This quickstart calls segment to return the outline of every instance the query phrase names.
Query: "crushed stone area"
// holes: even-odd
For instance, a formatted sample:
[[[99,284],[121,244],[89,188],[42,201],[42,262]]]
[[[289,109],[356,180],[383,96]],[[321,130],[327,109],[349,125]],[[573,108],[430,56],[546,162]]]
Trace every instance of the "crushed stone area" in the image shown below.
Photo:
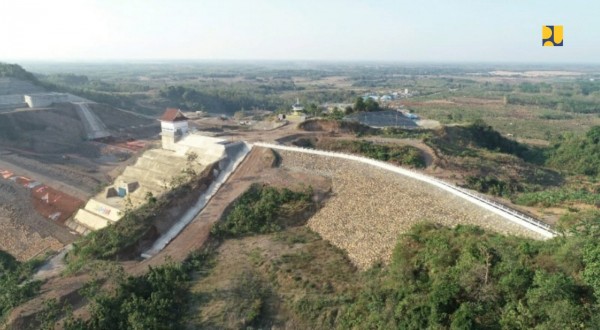
[[[539,235],[443,190],[417,180],[353,161],[287,151],[277,151],[282,157],[282,167],[294,171],[311,173],[331,177],[333,183],[331,199],[308,222],[308,226],[335,245],[347,251],[350,259],[361,269],[365,269],[378,261],[388,262],[399,235],[407,231],[413,225],[420,222],[428,221],[450,226],[461,224],[477,225],[485,229],[509,235],[518,235],[538,239],[542,239]]]
[[[19,260],[23,261],[52,250],[56,251],[74,240],[76,236],[70,233],[67,228],[41,216],[36,212],[31,204],[28,190],[12,182],[0,181],[0,229],[0,248],[16,257]]]

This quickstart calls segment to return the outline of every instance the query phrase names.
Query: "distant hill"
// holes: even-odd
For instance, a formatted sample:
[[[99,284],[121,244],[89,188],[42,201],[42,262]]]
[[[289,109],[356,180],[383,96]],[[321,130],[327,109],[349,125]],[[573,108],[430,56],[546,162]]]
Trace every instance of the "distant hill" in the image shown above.
[[[0,62],[0,77],[15,78],[23,80],[28,81],[36,85],[40,83],[36,77],[32,73],[27,71],[17,64],[11,64]]]
[[[27,71],[17,64],[9,64],[0,62],[0,96],[7,96],[0,99],[0,108],[4,105],[17,104],[23,103],[22,94],[41,93],[46,91],[39,80],[31,73]]]

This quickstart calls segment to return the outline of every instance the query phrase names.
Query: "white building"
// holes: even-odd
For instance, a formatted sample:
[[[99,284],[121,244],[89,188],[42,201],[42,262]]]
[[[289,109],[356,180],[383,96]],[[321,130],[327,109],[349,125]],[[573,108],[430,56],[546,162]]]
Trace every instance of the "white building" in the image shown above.
[[[166,110],[166,111],[160,119],[161,125],[161,135],[163,148],[169,150],[175,150],[174,144],[179,140],[185,135],[189,132],[188,123],[188,118],[178,109],[170,108]]]

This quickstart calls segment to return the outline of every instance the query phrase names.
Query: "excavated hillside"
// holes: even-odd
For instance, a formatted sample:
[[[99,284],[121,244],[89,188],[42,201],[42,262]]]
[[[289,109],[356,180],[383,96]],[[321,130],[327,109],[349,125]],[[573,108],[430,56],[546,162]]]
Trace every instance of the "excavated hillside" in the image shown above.
[[[77,152],[80,145],[83,141],[83,127],[77,114],[72,106],[66,106],[54,109],[31,111],[22,111],[0,114],[0,145],[7,147],[22,149],[37,153],[48,153]]]
[[[85,135],[84,128],[76,109],[75,105],[68,103],[54,105],[51,109],[19,111],[0,114],[0,146],[23,149],[37,153],[76,153],[88,156],[89,146],[85,144]],[[90,108],[97,117],[101,120],[115,137],[147,138],[158,133],[158,122],[104,105],[91,103]]]

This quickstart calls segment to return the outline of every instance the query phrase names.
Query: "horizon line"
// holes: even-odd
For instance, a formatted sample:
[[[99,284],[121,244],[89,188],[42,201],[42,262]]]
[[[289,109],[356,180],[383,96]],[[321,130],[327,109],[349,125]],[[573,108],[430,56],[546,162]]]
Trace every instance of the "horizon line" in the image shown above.
[[[600,66],[600,61],[596,62],[573,62],[569,61],[549,62],[517,61],[512,61],[500,60],[496,61],[488,60],[451,61],[433,60],[394,60],[372,59],[239,59],[225,58],[221,59],[215,58],[210,59],[208,58],[199,59],[191,58],[120,58],[92,59],[74,58],[54,59],[12,58],[10,59],[0,59],[0,63],[9,63],[13,64],[24,63],[48,63],[91,64],[114,63],[213,63],[217,62],[222,63],[320,63],[334,64],[336,63],[351,64],[364,63],[375,64],[379,63],[384,64],[441,64],[458,65],[462,64],[475,65],[526,65],[535,66],[558,65],[589,65]]]

